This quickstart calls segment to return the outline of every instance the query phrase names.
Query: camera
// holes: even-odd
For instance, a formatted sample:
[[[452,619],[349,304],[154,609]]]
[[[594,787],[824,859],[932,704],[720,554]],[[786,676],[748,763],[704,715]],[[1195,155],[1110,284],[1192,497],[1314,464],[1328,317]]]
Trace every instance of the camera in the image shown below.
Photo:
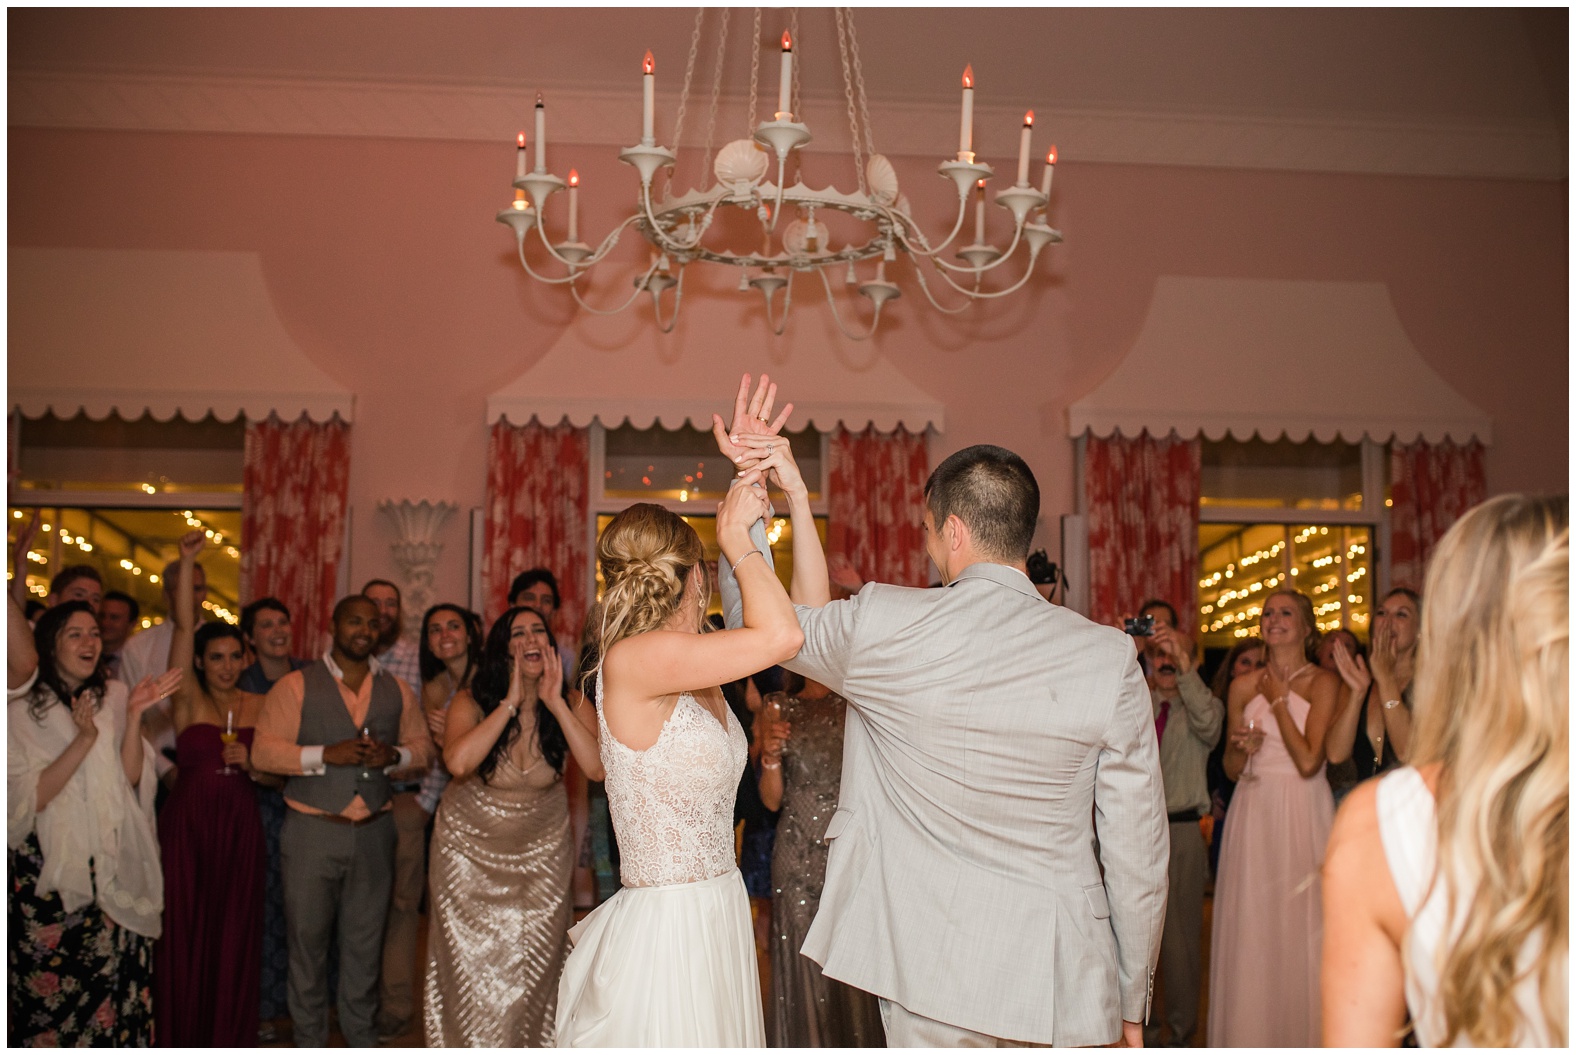
[[[1152,636],[1154,631],[1154,617],[1151,613],[1137,617],[1126,618],[1124,625],[1125,633],[1137,637],[1145,637]]]
[[[1058,569],[1055,563],[1049,561],[1046,550],[1041,549],[1035,551],[1028,556],[1026,563],[1026,569],[1031,583],[1038,585],[1047,585],[1056,583],[1058,575]]]

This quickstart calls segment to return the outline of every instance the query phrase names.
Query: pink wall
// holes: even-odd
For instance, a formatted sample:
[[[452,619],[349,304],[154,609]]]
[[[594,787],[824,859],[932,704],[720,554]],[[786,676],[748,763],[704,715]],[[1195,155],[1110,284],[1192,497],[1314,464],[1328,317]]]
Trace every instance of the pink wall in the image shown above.
[[[1100,383],[1133,344],[1157,275],[1373,280],[1387,283],[1407,334],[1434,369],[1493,418],[1495,441],[1488,458],[1489,490],[1566,489],[1568,423],[1566,183],[1379,177],[1065,163],[1058,168],[1055,220],[1069,241],[1050,252],[1049,276],[990,313],[952,322],[929,311],[911,289],[894,305],[877,346],[896,367],[947,406],[947,431],[932,442],[932,461],[970,443],[991,441],[1019,450],[1032,463],[1045,496],[1041,542],[1059,545],[1058,516],[1073,509],[1073,444],[1066,436],[1066,406]],[[351,492],[355,521],[354,578],[394,572],[375,504],[384,498],[449,499],[468,509],[483,501],[486,397],[527,369],[574,319],[567,297],[522,278],[506,231],[491,220],[507,199],[512,150],[457,142],[12,130],[10,134],[10,243],[14,246],[249,250],[260,253],[280,319],[307,355],[357,395]],[[722,289],[709,296],[688,296],[680,339],[733,346],[741,369],[759,370],[803,341],[825,340],[826,322],[807,310],[779,341],[766,336],[754,302]],[[634,178],[604,150],[579,147],[586,186],[582,227],[600,235],[630,199]],[[930,231],[942,227],[948,191],[928,161],[897,159],[905,187]],[[466,586],[463,516],[446,530],[438,593],[463,597]],[[1229,406],[1233,385],[1200,362],[1197,379]],[[1338,390],[1363,378],[1325,378],[1310,369],[1309,383]],[[818,157],[810,182],[843,182]],[[630,324],[634,339],[657,346],[649,327]],[[731,392],[732,378],[717,379],[719,403]],[[622,273],[602,291],[629,290]]]

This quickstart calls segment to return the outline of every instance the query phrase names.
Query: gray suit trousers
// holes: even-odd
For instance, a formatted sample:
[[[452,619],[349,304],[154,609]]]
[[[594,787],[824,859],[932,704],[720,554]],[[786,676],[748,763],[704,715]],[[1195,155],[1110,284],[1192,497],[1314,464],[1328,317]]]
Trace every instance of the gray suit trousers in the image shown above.
[[[397,834],[392,814],[387,812],[366,824],[354,827],[290,810],[287,814],[281,836],[281,859],[289,958],[287,997],[297,1047],[324,1046],[328,1042],[327,965],[330,937],[337,925],[339,948],[338,1005],[339,1026],[349,1047],[374,1047],[378,1044],[375,1026],[383,937],[390,901]]]
[[[1162,1022],[1171,1029],[1170,1046],[1188,1046],[1196,1026],[1202,973],[1201,943],[1203,924],[1203,900],[1208,872],[1208,852],[1197,821],[1170,823],[1169,895],[1159,954],[1162,1010],[1153,1015],[1145,1031],[1145,1045],[1154,1047],[1160,1043]]]

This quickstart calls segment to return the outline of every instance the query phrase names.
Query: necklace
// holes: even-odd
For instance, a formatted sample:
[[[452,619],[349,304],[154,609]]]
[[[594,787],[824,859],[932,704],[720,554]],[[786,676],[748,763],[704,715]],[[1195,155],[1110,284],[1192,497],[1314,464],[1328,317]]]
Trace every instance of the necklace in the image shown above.
[[[1305,671],[1314,665],[1312,662],[1306,662],[1294,671],[1287,675],[1283,676],[1275,668],[1273,663],[1266,661],[1266,664],[1273,673],[1289,688],[1292,681]]]

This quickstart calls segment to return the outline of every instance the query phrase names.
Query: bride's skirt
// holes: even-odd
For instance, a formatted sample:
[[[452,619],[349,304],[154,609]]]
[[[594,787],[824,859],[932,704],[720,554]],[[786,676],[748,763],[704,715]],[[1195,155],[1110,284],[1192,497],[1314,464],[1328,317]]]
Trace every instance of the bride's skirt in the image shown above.
[[[557,1011],[557,1044],[566,1047],[647,1046],[684,1047],[763,1047],[765,1043],[759,980],[748,896],[738,870],[701,882],[654,887],[624,887],[570,931],[574,944],[560,980]]]

